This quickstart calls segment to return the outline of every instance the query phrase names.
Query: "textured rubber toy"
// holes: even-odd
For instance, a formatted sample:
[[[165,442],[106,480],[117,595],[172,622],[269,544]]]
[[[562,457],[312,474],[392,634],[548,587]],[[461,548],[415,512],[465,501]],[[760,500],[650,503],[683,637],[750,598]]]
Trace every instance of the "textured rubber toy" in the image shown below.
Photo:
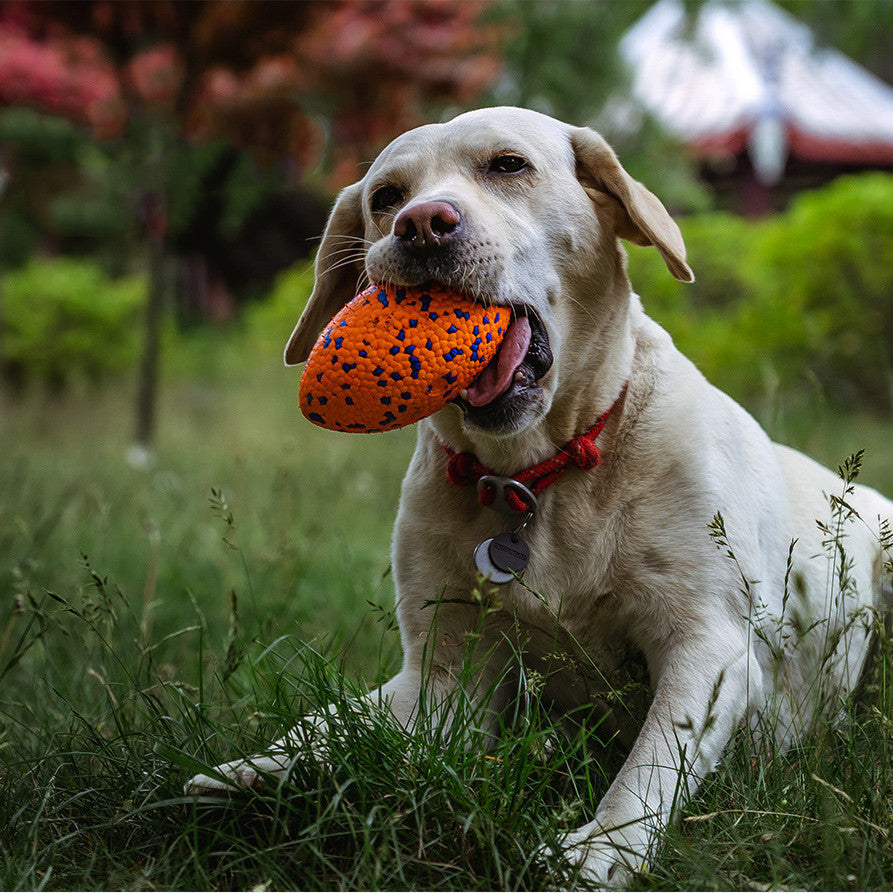
[[[438,411],[475,380],[496,354],[512,316],[508,308],[479,305],[467,297],[437,284],[420,289],[373,285],[352,299],[328,324],[313,347],[301,377],[299,399],[302,412],[313,423],[332,430],[363,433],[385,431],[407,426]]]

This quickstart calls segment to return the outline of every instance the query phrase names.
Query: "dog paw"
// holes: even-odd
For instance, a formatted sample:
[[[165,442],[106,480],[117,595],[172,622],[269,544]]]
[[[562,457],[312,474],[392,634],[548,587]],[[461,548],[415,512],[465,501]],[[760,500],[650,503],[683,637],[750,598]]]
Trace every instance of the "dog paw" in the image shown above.
[[[560,842],[561,855],[577,869],[574,885],[597,890],[613,890],[628,887],[632,881],[635,873],[645,871],[644,858],[635,854],[627,844],[602,833],[597,833],[585,828],[567,834]],[[552,854],[544,852],[545,857]]]
[[[627,887],[632,879],[633,872],[622,853],[608,842],[602,843],[595,841],[588,844],[565,848],[564,852],[567,859],[579,869],[578,882],[599,890],[613,890]]]
[[[215,767],[212,775],[199,774],[191,778],[184,786],[185,795],[221,795],[265,790],[270,779],[284,779],[288,773],[290,762],[285,754],[254,757],[250,759],[233,761]]]

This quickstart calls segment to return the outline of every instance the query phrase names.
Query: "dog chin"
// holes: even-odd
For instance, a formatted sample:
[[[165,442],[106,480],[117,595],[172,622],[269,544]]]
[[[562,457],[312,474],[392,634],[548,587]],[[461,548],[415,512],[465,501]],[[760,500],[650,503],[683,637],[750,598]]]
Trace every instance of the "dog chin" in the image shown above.
[[[546,394],[537,382],[515,381],[510,388],[490,403],[483,406],[472,406],[465,400],[458,398],[454,401],[463,412],[463,427],[470,435],[477,431],[497,436],[515,434],[528,428],[545,415],[547,404]]]

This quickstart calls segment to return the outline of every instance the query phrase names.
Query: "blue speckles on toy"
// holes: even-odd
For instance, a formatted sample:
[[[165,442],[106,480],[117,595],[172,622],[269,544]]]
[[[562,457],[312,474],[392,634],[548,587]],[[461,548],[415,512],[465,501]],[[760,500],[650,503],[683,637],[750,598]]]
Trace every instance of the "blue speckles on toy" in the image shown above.
[[[316,424],[334,430],[354,432],[389,430],[407,425],[440,410],[469,386],[495,357],[502,339],[506,308],[484,307],[467,297],[437,285],[417,288],[374,285],[356,297],[327,325],[309,357],[301,382],[300,405],[306,417]]]

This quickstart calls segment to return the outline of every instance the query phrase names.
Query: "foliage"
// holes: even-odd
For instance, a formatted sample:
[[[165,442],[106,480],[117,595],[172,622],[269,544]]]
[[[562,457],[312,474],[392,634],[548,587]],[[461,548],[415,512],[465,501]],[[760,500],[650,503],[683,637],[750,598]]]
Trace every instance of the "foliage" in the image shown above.
[[[693,159],[644,112],[634,111],[613,100],[626,91],[629,72],[624,71],[616,49],[619,38],[653,5],[653,0],[627,0],[623,2],[566,2],[562,0],[496,0],[487,12],[487,18],[501,23],[506,28],[501,49],[504,60],[502,75],[487,94],[490,101],[527,106],[577,124],[595,122],[635,177],[651,184],[673,211],[703,211],[709,209],[712,196],[696,176]],[[835,46],[886,80],[893,81],[893,5],[886,0],[773,0],[815,31],[817,43]],[[707,0],[684,0],[691,22]]]
[[[281,354],[288,338],[302,312],[312,290],[314,281],[314,270],[313,265],[305,262],[296,265],[279,274],[269,295],[265,300],[247,308],[244,317],[244,325],[252,342],[265,352]]]
[[[309,28],[300,36],[297,55],[304,72],[310,72],[304,95],[308,109],[320,113],[331,123],[335,183],[343,184],[357,179],[357,163],[369,162],[384,144],[401,132],[436,117],[438,110],[451,106],[467,107],[496,76],[500,67],[497,40],[501,31],[479,21],[487,3],[480,0],[446,3],[435,0],[332,0],[313,5],[314,12]]]
[[[827,187],[799,196],[785,213],[753,223],[725,214],[696,215],[679,221],[697,281],[689,287],[669,278],[654,251],[630,249],[630,276],[648,311],[667,326],[682,350],[697,363],[708,378],[740,400],[750,402],[782,390],[810,389],[818,384],[829,398],[844,404],[861,403],[890,410],[890,371],[893,366],[893,264],[893,176],[877,173],[841,178]]]
[[[616,46],[623,33],[651,5],[649,0],[636,0],[624,3],[570,3],[559,0],[543,0],[533,3],[526,0],[498,0],[487,12],[487,19],[501,23],[505,29],[504,55],[504,73],[494,89],[494,99],[509,104],[531,108],[571,122],[583,123],[593,119],[611,92],[625,81],[625,77]]]
[[[77,159],[78,150],[82,144],[82,135],[77,127],[65,119],[60,117],[42,115],[24,107],[11,107],[4,110],[0,118],[0,138],[4,146],[4,153],[8,152],[12,144],[16,146],[19,154],[25,157],[30,163],[48,165],[59,162],[74,163]]]
[[[623,163],[624,167],[635,179],[650,185],[673,214],[705,212],[714,207],[714,198],[709,188],[698,176],[696,160],[683,146],[643,109],[637,111],[638,121],[635,127],[626,126],[613,115],[610,99],[602,114],[595,119],[594,127],[604,135]]]
[[[860,403],[875,407],[888,407],[893,317],[893,269],[886,259],[893,256],[893,177],[878,173],[841,179],[822,190],[802,195],[783,215],[755,222],[724,213],[692,215],[680,221],[697,280],[688,286],[671,278],[654,250],[630,248],[629,274],[649,313],[667,326],[682,350],[696,362],[709,379],[752,407],[780,392],[795,393],[820,387],[826,396],[842,404]],[[134,341],[122,332],[134,319],[133,297],[140,292],[131,280],[124,290],[85,263],[49,263],[41,283],[41,264],[34,262],[23,275],[8,277],[10,333],[5,348],[9,357],[28,369],[28,377],[57,377],[75,369],[100,375],[133,358]],[[281,273],[267,299],[245,309],[243,324],[254,350],[276,362],[312,288],[313,268],[305,261]],[[63,305],[74,292],[88,309],[78,316],[79,334],[53,343]],[[109,348],[109,324],[123,327],[111,341],[118,347]],[[126,305],[107,319],[123,293]],[[64,351],[65,360],[48,361],[46,357]],[[84,312],[96,314],[108,322],[97,323]],[[36,295],[49,296],[39,304]],[[24,299],[28,288],[33,300]]]
[[[237,237],[251,214],[270,196],[282,190],[282,185],[270,171],[258,167],[248,152],[236,152],[224,142],[216,141],[191,145],[183,141],[175,141],[166,148],[163,186],[167,201],[169,230],[172,240],[188,239],[203,201],[214,201],[220,210],[214,222],[224,238],[231,239]]]
[[[0,16],[0,106],[36,106],[50,113],[92,126],[97,134],[112,135],[115,131],[114,119],[120,116],[120,97],[114,69],[109,64],[100,42],[90,36],[60,33],[58,29],[41,29],[39,12],[22,4],[8,4]],[[36,31],[42,39],[34,39]]]
[[[86,260],[37,258],[3,278],[4,312],[2,346],[2,371],[7,381],[19,387],[31,382],[42,382],[56,388],[85,379],[95,383],[135,367],[139,348],[137,323],[147,287],[143,275],[112,279],[96,264]],[[217,367],[214,358],[225,348],[235,351],[243,358],[279,366],[284,345],[313,288],[313,266],[305,261],[279,274],[267,299],[247,305],[239,327],[228,336],[220,332],[165,332],[166,341],[173,350],[170,367],[179,374],[200,376]]]
[[[65,119],[41,115],[25,108],[0,109],[0,177],[4,181],[0,187],[0,266],[23,264],[44,238],[56,236],[52,205],[59,195],[67,191],[76,175],[80,149],[84,146],[84,139],[77,127]]]
[[[886,0],[823,0],[819,3],[812,0],[774,0],[797,18],[814,29],[818,40],[842,51],[888,83],[893,83],[893,5]]]
[[[225,272],[227,284],[236,291],[242,284],[238,274],[246,267],[252,271],[258,291],[268,285],[271,265],[278,259],[243,247],[239,254],[229,247],[252,236],[263,242],[263,237],[252,224],[253,215],[270,213],[276,201],[307,209],[306,227],[315,230],[322,213],[306,195],[291,194],[272,171],[260,168],[250,154],[218,141],[194,144],[164,136],[161,147],[145,127],[136,127],[126,143],[97,142],[70,122],[22,108],[0,109],[0,142],[3,146],[2,158],[8,177],[0,208],[0,269],[17,268],[43,247],[65,255],[91,256],[113,275],[121,275],[132,268],[147,221],[146,158],[151,151],[164,151],[164,163],[156,178],[167,203],[166,233],[175,250],[184,256],[213,252]],[[293,216],[286,219],[295,240],[281,250],[287,263],[306,254],[310,248]]]
[[[191,292],[180,296],[180,320],[231,315],[235,298],[257,293],[279,269],[307,254],[306,227],[316,234],[323,215],[311,192],[294,187],[324,160],[336,183],[357,179],[357,166],[397,132],[428,118],[436,107],[470,100],[495,73],[494,33],[477,25],[482,0],[457,4],[426,0],[321,0],[311,3],[138,0],[127,3],[22,0],[0,6],[0,106],[28,106],[89,126],[108,154],[101,182],[82,169],[38,205],[25,181],[42,179],[47,164],[3,150],[0,171],[15,199],[4,208],[5,257],[15,264],[25,261],[40,236],[59,234],[67,243],[52,248],[88,250],[101,243],[107,257],[128,261],[138,238],[145,243],[150,284],[144,334],[145,348],[137,406],[138,438],[151,440],[158,342],[156,327],[170,305],[170,284],[189,282]],[[179,279],[163,275],[170,255],[180,254],[183,270]],[[258,166],[278,169],[274,178],[258,173]],[[116,218],[131,225],[119,229],[109,225]],[[339,149],[326,156],[329,138]],[[266,209],[269,225],[256,219]],[[285,195],[284,180],[295,194]]]
[[[223,4],[207,0],[186,4],[155,0],[116,5],[107,3],[27,2],[23,0],[0,16],[0,47],[7,47],[8,80],[0,86],[0,105],[27,104],[92,124],[97,138],[120,136],[145,113],[177,119],[177,132],[195,141],[220,140],[252,151],[267,164],[286,156],[308,169],[319,157],[327,132],[339,147],[341,164],[367,159],[388,138],[425,118],[429,103],[467,102],[496,74],[495,32],[477,25],[483,2],[441,3],[431,0],[324,0],[303,4],[263,2]]]
[[[69,259],[34,261],[4,278],[3,362],[5,375],[20,384],[32,380],[41,381],[58,388],[82,377],[94,381],[127,368],[133,363],[137,347],[137,321],[143,301],[145,285],[140,277],[111,281],[93,263]]]
[[[759,290],[771,294],[776,305],[786,301],[802,316],[805,332],[802,342],[808,350],[814,343],[816,350],[806,359],[818,378],[836,397],[845,401],[860,399],[889,408],[891,403],[890,379],[893,363],[893,175],[867,174],[856,177],[842,178],[823,190],[801,195],[795,200],[782,225],[766,226],[755,246]]]

